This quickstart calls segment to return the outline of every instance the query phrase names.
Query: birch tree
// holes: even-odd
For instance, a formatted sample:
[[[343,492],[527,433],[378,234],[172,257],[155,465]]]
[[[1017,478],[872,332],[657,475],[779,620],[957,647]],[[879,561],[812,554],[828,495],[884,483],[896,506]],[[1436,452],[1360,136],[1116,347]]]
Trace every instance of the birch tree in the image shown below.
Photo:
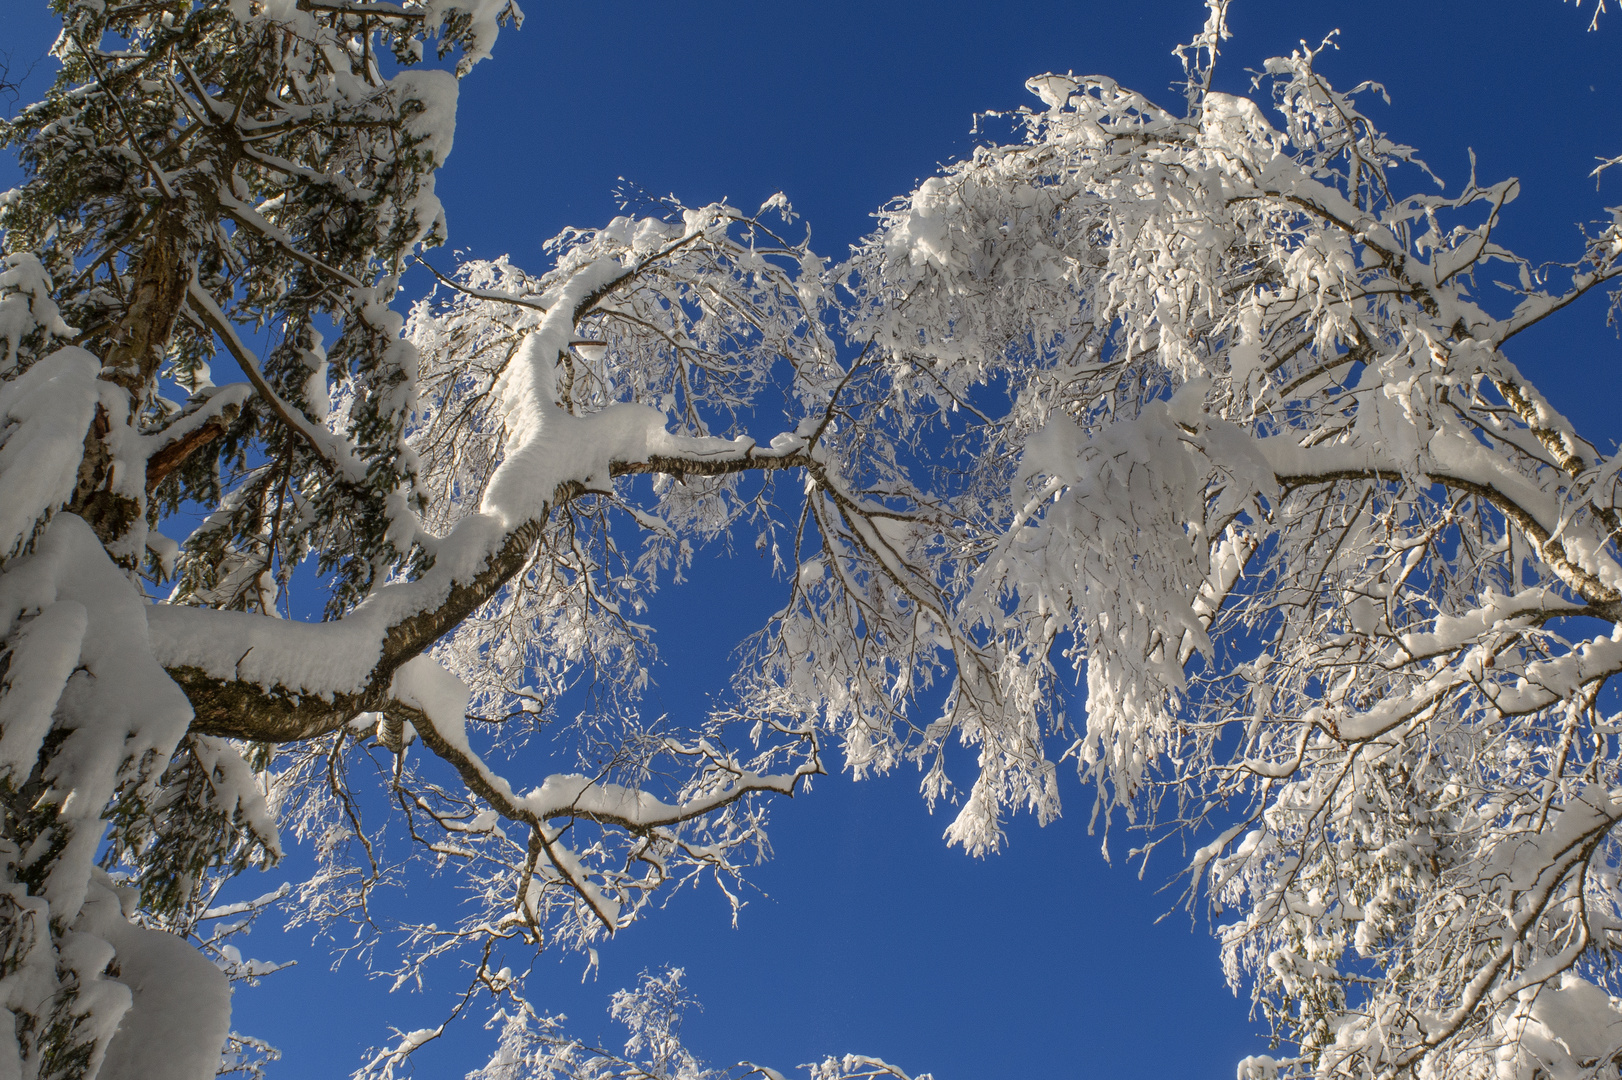
[[[228,981],[263,973],[228,943],[232,930],[274,902],[315,923],[354,922],[372,962],[405,984],[451,953],[472,971],[456,1013],[484,1009],[500,1036],[484,1077],[719,1076],[680,1046],[678,975],[651,975],[615,1004],[633,1036],[623,1055],[573,1042],[525,990],[526,959],[547,944],[591,949],[685,882],[711,878],[727,891],[766,849],[765,806],[833,763],[860,776],[918,767],[925,799],[952,810],[946,839],[977,855],[996,851],[1009,813],[1059,814],[1062,772],[1077,769],[1098,828],[1129,827],[1139,855],[1186,846],[1186,903],[1214,911],[1229,980],[1252,993],[1279,1049],[1240,1064],[1248,1076],[1515,1078],[1619,1075],[1622,1012],[1612,1001],[1622,789],[1608,680],[1622,669],[1622,559],[1616,461],[1574,429],[1521,372],[1518,335],[1622,274],[1622,209],[1604,209],[1562,265],[1531,265],[1494,239],[1517,182],[1445,188],[1358,107],[1373,85],[1334,90],[1308,47],[1267,62],[1249,98],[1213,89],[1226,3],[1184,48],[1185,100],[1169,109],[1104,77],[1038,76],[1017,142],[985,145],[881,209],[876,230],[840,262],[817,256],[780,196],[757,210],[657,201],[552,241],[548,267],[472,260],[438,276],[432,297],[400,305],[400,277],[445,231],[432,177],[452,147],[457,80],[488,56],[513,0],[182,0],[66,3],[57,86],[3,129],[29,179],[0,200],[5,266],[0,278],[0,632],[0,1008],[0,1064],[24,1077],[208,1076],[255,1045],[230,1029]],[[729,698],[711,714],[656,723],[638,711],[654,644],[645,607],[712,540],[755,542],[780,573],[782,604],[746,647]],[[375,897],[417,866],[455,866],[474,901],[455,924],[382,925]],[[289,893],[225,904],[227,882],[278,859],[286,835],[312,846],[319,871]],[[395,1077],[439,1027],[396,1036],[356,1075]],[[301,566],[326,582],[324,621],[288,618]],[[905,1074],[854,1055],[817,1065],[816,1079]],[[374,820],[379,790],[409,841],[399,864]],[[164,532],[191,503],[206,516],[182,541]],[[975,748],[971,776],[947,769],[952,741]],[[585,679],[595,692],[580,716],[559,705]],[[1083,714],[1064,713],[1065,682],[1086,684]]]
[[[997,847],[1001,807],[1057,813],[1053,774],[1068,757],[1092,786],[1099,821],[1117,811],[1144,830],[1143,854],[1173,836],[1191,839],[1187,899],[1213,908],[1230,982],[1248,988],[1286,1052],[1245,1062],[1247,1076],[1616,1076],[1622,1032],[1608,989],[1617,927],[1617,756],[1606,684],[1617,670],[1615,462],[1571,426],[1512,361],[1521,333],[1622,274],[1622,213],[1607,208],[1563,264],[1535,266],[1501,246],[1493,232],[1519,189],[1512,179],[1443,194],[1411,150],[1383,134],[1357,105],[1375,86],[1337,92],[1316,70],[1311,48],[1266,63],[1255,101],[1211,89],[1226,7],[1216,2],[1202,34],[1184,50],[1186,107],[1169,111],[1105,78],[1038,77],[1023,143],[982,149],[893,205],[848,268],[857,302],[846,324],[891,379],[887,406],[904,417],[960,400],[970,415],[969,479],[952,515],[965,530],[941,568],[957,623],[987,657],[984,668],[961,670],[945,715],[913,752],[953,734],[980,745],[980,770],[948,835],[974,852]],[[1062,666],[1084,673],[1087,711],[1075,728],[1056,709]],[[969,409],[978,389],[996,387],[1002,405]]]

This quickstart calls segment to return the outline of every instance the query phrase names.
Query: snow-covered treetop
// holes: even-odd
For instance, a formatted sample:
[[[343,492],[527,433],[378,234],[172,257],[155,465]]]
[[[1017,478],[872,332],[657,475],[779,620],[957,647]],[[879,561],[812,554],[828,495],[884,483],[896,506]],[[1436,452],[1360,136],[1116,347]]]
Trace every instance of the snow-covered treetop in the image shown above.
[[[636,1043],[622,1056],[573,1044],[525,995],[526,956],[550,942],[589,949],[701,875],[728,889],[766,846],[763,805],[836,759],[858,776],[917,765],[926,799],[955,807],[947,838],[975,855],[998,849],[1009,812],[1059,813],[1061,766],[1092,785],[1096,823],[1126,819],[1144,856],[1169,839],[1189,840],[1188,900],[1216,911],[1229,979],[1250,989],[1286,1051],[1241,1065],[1249,1076],[1615,1076],[1613,981],[1622,782],[1605,684],[1622,669],[1622,532],[1615,461],[1572,428],[1512,362],[1521,332],[1622,274],[1622,211],[1610,209],[1563,265],[1532,266],[1494,239],[1515,181],[1443,193],[1410,149],[1390,139],[1316,71],[1313,49],[1268,62],[1251,98],[1212,89],[1226,28],[1222,1],[1182,56],[1187,96],[1170,110],[1103,77],[1039,76],[1017,142],[985,145],[882,209],[876,230],[839,263],[812,252],[780,197],[757,210],[661,202],[556,239],[541,273],[502,260],[466,262],[406,314],[391,307],[407,261],[444,231],[432,174],[451,149],[457,77],[486,54],[512,3],[68,3],[57,87],[3,130],[30,179],[0,199],[0,416],[0,796],[2,1006],[14,1015],[22,1076],[139,1075],[180,1044],[206,1076],[230,1021],[216,967],[173,952],[173,933],[193,934],[233,977],[255,975],[209,927],[284,900],[303,921],[357,923],[363,950],[403,985],[456,949],[471,961],[466,1004],[485,1002],[504,1034],[486,1074],[716,1076],[679,1046],[676,977],[654,975],[621,1003]],[[654,644],[642,618],[650,591],[679,577],[704,541],[743,535],[774,556],[783,604],[747,645],[729,699],[710,716],[655,723],[637,711]],[[457,924],[382,925],[378,892],[412,859],[459,866],[474,901]],[[248,905],[214,905],[225,880],[278,857],[286,831],[315,848],[319,872],[295,891]],[[411,840],[386,850],[351,767],[369,756]],[[325,622],[286,619],[291,575],[312,558],[331,588]],[[439,1028],[399,1035],[361,1073],[392,1078]],[[178,545],[160,532],[185,499],[205,507],[204,524]],[[903,1074],[855,1055],[819,1066],[821,1078]],[[596,690],[587,716],[557,717],[559,699],[586,678]],[[976,748],[974,773],[953,776],[943,751],[953,739]],[[209,366],[222,350],[247,381],[215,386]],[[1085,715],[1066,715],[1064,681],[1083,677]]]

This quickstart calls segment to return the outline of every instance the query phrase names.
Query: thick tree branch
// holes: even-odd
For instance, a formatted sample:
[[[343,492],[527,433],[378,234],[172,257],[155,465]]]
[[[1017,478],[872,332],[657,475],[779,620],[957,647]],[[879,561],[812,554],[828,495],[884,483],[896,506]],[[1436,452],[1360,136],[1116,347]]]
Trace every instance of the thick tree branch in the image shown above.
[[[220,388],[198,407],[184,413],[159,431],[145,436],[143,441],[152,447],[147,456],[145,489],[149,497],[164,479],[194,453],[223,435],[238,414],[248,389],[240,385]]]
[[[169,442],[147,459],[145,490],[149,497],[169,474],[177,468],[193,453],[225,434],[229,421],[226,417],[211,419]]]
[[[378,2],[361,2],[357,0],[296,0],[298,10],[325,12],[343,15],[398,19],[420,23],[424,18],[423,12],[407,10],[397,4]]]
[[[1594,613],[1613,622],[1622,621],[1622,594],[1605,584],[1589,569],[1573,562],[1558,535],[1518,501],[1495,485],[1436,469],[1424,472],[1427,479],[1437,484],[1478,497],[1498,509],[1534,545],[1540,558],[1560,580],[1579,595]],[[1354,480],[1375,480],[1396,483],[1404,478],[1400,470],[1389,467],[1327,468],[1320,472],[1278,474],[1277,481],[1286,490],[1312,485]]]
[[[514,527],[496,542],[478,570],[460,581],[430,568],[421,582],[379,589],[379,600],[390,590],[429,584],[435,603],[394,618],[376,629],[361,613],[319,627],[328,634],[354,619],[357,634],[378,633],[378,658],[356,690],[311,693],[308,688],[266,685],[247,678],[223,678],[192,663],[165,664],[170,674],[186,693],[194,708],[193,732],[273,743],[308,739],[335,731],[360,712],[383,711],[393,695],[390,689],[395,671],[439,640],[492,598],[527,566],[551,512],[590,492],[581,482],[571,481],[560,486],[541,516]],[[762,449],[746,444],[731,453],[687,456],[660,455],[643,460],[612,462],[611,476],[649,474],[716,476],[807,467],[814,464],[797,439],[780,450]],[[260,620],[263,616],[209,612],[234,620]],[[464,522],[461,528],[475,529],[489,522]],[[295,629],[273,619],[279,633]],[[180,616],[188,609],[169,609],[169,614]]]

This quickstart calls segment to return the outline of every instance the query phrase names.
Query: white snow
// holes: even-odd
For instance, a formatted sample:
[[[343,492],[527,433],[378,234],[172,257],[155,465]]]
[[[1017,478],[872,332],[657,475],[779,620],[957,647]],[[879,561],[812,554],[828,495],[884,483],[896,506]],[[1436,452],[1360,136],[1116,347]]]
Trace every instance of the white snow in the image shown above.
[[[0,340],[5,342],[6,349],[4,357],[0,359],[0,371],[8,370],[16,364],[18,348],[23,338],[38,328],[44,330],[48,336],[65,339],[75,337],[77,332],[61,319],[58,307],[51,298],[52,282],[37,256],[28,252],[12,252],[0,259]]]
[[[1494,1080],[1583,1080],[1594,1075],[1594,1065],[1622,1049],[1622,1007],[1602,989],[1570,972],[1553,981],[1527,992],[1526,1000],[1506,1026],[1509,1038],[1498,1052]]]
[[[0,558],[13,554],[29,541],[42,519],[71,498],[84,448],[84,437],[104,388],[112,388],[96,379],[102,365],[88,351],[68,346],[36,362],[19,377],[0,383],[0,494]]]
[[[169,933],[128,922],[111,887],[97,882],[87,898],[79,922],[80,928],[108,942],[116,952],[117,980],[130,990],[130,1004],[108,1046],[97,1080],[211,1080],[219,1068],[222,1047],[230,1028],[231,1004],[230,986],[224,974],[184,939]]]

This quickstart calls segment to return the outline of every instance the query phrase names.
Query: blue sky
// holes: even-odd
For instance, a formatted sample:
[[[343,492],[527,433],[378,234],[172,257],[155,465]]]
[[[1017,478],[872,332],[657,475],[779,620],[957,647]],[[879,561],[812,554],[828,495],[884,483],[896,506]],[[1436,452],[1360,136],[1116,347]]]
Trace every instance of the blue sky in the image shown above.
[[[1017,820],[1006,853],[979,861],[948,850],[916,792],[916,775],[859,783],[834,775],[774,813],[777,859],[755,874],[756,893],[733,931],[719,893],[689,893],[603,949],[600,978],[582,985],[578,957],[540,959],[537,997],[574,1017],[581,1035],[618,1039],[604,1013],[608,994],[650,965],[682,965],[706,1010],[687,1021],[690,1044],[715,1061],[749,1058],[786,1069],[830,1052],[868,1052],[944,1080],[1130,1076],[1227,1077],[1238,1057],[1262,1049],[1246,1010],[1225,988],[1207,927],[1180,914],[1155,925],[1175,896],[1156,892],[1175,866],[1107,867],[1085,829],[1089,796],[1070,780],[1067,817],[1045,829]],[[439,181],[455,248],[543,268],[542,242],[567,225],[593,226],[614,215],[617,178],[697,203],[723,197],[749,208],[781,188],[813,227],[817,249],[836,258],[869,227],[872,210],[973,145],[973,113],[1025,104],[1024,79],[1047,70],[1106,73],[1169,106],[1178,70],[1168,51],[1204,21],[1195,0],[1007,6],[947,2],[693,3],[552,4],[528,0],[528,21],[464,82],[455,150]],[[1592,9],[1554,0],[1307,3],[1238,0],[1218,83],[1239,92],[1266,58],[1339,27],[1341,48],[1321,65],[1342,89],[1366,78],[1384,83],[1394,103],[1373,109],[1394,139],[1414,145],[1454,192],[1467,179],[1472,146],[1483,182],[1519,175],[1524,193],[1507,212],[1503,241],[1537,261],[1576,253],[1576,226],[1622,198],[1622,169],[1597,192],[1587,174],[1597,156],[1622,154],[1622,10],[1587,32]],[[453,982],[404,999],[347,967],[332,973],[305,939],[265,928],[248,940],[253,955],[302,963],[239,996],[237,1025],[282,1047],[281,1077],[344,1077],[390,1022],[406,1029],[435,1019]],[[654,615],[664,632],[654,711],[692,712],[725,683],[727,649],[775,602],[775,588],[746,544],[736,558],[701,564],[690,586],[663,594]],[[1587,302],[1563,322],[1519,339],[1513,359],[1597,442],[1617,439],[1622,346],[1604,323],[1604,303]],[[2,0],[0,47],[19,71],[50,42],[50,22],[37,0]],[[485,1033],[470,1026],[424,1054],[418,1076],[455,1078],[481,1062]],[[445,903],[446,882],[412,882],[411,902]]]

